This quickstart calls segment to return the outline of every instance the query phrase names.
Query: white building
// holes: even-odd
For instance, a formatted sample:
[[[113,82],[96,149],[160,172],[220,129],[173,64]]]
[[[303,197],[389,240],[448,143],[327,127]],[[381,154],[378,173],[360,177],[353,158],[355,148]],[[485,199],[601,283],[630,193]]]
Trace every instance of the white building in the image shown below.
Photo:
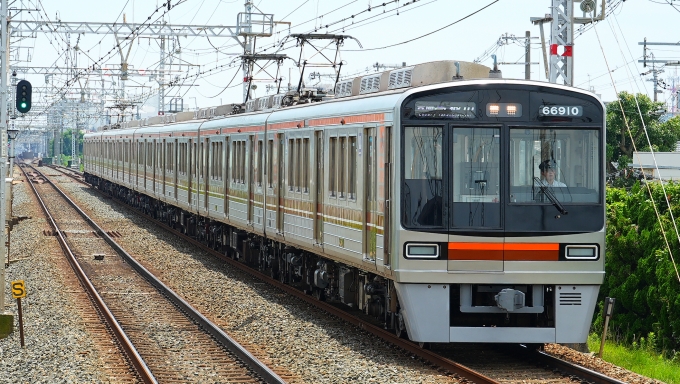
[[[642,168],[643,172],[648,175],[652,175],[654,179],[660,179],[668,181],[680,181],[680,152],[654,152],[654,157],[653,157],[651,152],[635,152],[633,155],[633,161],[631,165],[634,169],[638,169]],[[657,170],[655,166],[654,158],[656,159]]]

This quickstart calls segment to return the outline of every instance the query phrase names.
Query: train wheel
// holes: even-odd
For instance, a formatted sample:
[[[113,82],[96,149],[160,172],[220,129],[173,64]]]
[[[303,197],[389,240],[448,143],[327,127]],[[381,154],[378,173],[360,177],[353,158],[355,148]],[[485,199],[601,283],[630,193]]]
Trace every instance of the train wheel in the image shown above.
[[[281,258],[279,258],[279,281],[284,284],[286,284],[286,275],[287,273],[285,261]]]
[[[313,296],[320,301],[325,301],[325,294],[323,289],[317,288],[313,288]]]
[[[405,325],[403,317],[400,312],[395,315],[396,319],[395,320],[395,326],[394,330],[397,337],[403,337],[405,333]]]

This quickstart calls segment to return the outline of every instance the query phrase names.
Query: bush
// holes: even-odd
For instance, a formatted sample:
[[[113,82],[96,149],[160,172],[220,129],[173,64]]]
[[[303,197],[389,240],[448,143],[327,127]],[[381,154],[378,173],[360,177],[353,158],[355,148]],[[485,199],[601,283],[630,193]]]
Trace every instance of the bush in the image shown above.
[[[659,183],[649,184],[654,199],[651,200],[646,186],[637,183],[628,191],[617,188],[607,188],[606,277],[601,290],[600,304],[605,296],[616,297],[615,314],[610,323],[612,331],[627,344],[637,343],[641,349],[652,349],[672,357],[676,350],[680,350],[680,287],[676,266],[671,258],[654,207],[658,211],[673,257],[680,260],[680,247],[671,215],[675,218],[680,217],[680,185],[675,183],[665,185],[666,197]],[[602,331],[601,304],[600,311],[596,311],[595,330]],[[672,211],[667,207],[666,196],[671,203]],[[646,339],[641,335],[648,335]]]

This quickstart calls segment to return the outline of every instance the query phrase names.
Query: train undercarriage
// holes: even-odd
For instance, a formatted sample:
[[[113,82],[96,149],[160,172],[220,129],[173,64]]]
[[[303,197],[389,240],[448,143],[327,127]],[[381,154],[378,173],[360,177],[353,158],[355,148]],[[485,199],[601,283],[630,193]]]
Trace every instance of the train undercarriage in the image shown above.
[[[232,259],[243,263],[283,283],[297,288],[325,302],[343,304],[354,312],[372,320],[375,324],[394,331],[397,335],[406,337],[406,328],[403,319],[400,315],[396,291],[392,280],[284,243],[276,241],[212,219],[197,215],[130,189],[92,175],[86,174],[86,181],[90,184],[139,211],[194,239]]]

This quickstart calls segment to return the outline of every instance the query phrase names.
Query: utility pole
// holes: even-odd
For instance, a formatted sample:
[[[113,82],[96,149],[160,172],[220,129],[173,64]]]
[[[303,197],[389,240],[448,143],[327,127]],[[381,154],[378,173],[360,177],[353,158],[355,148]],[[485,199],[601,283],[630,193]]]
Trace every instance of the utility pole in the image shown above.
[[[160,75],[158,79],[159,85],[158,115],[164,115],[165,101],[165,76],[164,72],[165,68],[165,36],[160,36],[160,58],[159,69]]]
[[[552,14],[547,14],[542,18],[538,17],[534,17],[530,18],[531,22],[535,25],[539,26],[541,42],[541,49],[543,56],[545,75],[546,79],[549,79],[550,75],[549,74],[549,67],[547,54],[546,49],[545,37],[543,25],[544,23],[552,21]]]
[[[256,39],[256,37],[252,35],[252,7],[253,5],[252,0],[247,0],[245,4],[245,12],[243,19],[239,19],[239,27],[243,28],[245,33],[244,38],[245,42],[244,49],[244,57],[252,54],[254,50],[254,46]],[[251,71],[251,64],[245,61],[242,62],[243,78],[243,102],[247,101],[251,80],[248,78]],[[243,21],[243,24],[240,22]]]
[[[530,52],[531,46],[531,38],[530,31],[526,31],[524,39],[525,53],[525,58],[524,62],[500,62],[496,64],[501,65],[525,65],[525,79],[530,81],[531,77],[531,64],[539,64],[539,62],[531,62],[531,56]],[[499,46],[504,45],[509,45],[511,41],[515,41],[519,42],[523,38],[512,35],[506,33],[499,38],[498,43]]]
[[[639,63],[643,63],[643,67],[647,68],[647,64],[652,64],[652,69],[640,74],[644,76],[645,75],[652,74],[652,79],[647,81],[652,81],[654,84],[654,94],[653,98],[656,103],[657,99],[657,94],[664,92],[658,89],[660,81],[657,74],[665,72],[663,69],[656,69],[656,64],[658,63],[664,66],[676,66],[680,65],[680,61],[659,60],[654,58],[653,53],[648,54],[647,51],[649,50],[648,46],[678,46],[680,43],[676,42],[669,43],[665,42],[648,42],[646,37],[643,42],[639,42],[638,44],[643,46],[643,59],[638,61]]]
[[[525,79],[530,81],[531,77],[531,48],[530,50],[531,36],[530,31],[526,31],[525,38]]]

